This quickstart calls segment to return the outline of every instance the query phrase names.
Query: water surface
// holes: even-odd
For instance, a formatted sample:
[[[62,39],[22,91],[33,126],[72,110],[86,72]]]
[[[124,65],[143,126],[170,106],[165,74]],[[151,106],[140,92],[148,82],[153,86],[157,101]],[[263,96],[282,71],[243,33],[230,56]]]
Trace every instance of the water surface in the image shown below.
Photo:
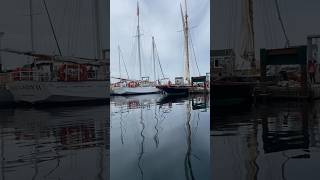
[[[212,179],[223,180],[299,180],[305,179],[312,180],[320,179],[320,173],[319,169],[320,161],[320,101],[314,103],[290,102],[283,102],[260,104],[246,110],[228,109],[213,111],[211,123],[212,123],[211,141]]]
[[[210,161],[209,116],[208,97],[202,96],[174,98],[166,98],[162,95],[151,95],[120,97],[115,97],[111,99],[111,142],[110,156],[111,180],[121,180],[125,179],[136,180],[182,180],[197,179],[202,180],[209,179]]]
[[[40,180],[69,180],[73,179],[86,180],[106,180],[109,167],[108,162],[108,133],[109,105],[104,106],[72,107],[37,109],[34,108],[0,109],[0,162],[0,179],[5,180],[27,179]]]

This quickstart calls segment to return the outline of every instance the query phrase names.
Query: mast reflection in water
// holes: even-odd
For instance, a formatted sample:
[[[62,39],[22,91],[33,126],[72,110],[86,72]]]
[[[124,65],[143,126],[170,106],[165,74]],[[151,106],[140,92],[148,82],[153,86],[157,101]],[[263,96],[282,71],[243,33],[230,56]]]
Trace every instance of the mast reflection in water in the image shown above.
[[[197,179],[202,180],[209,179],[210,163],[209,116],[208,97],[201,95],[189,97],[183,97],[167,98],[157,94],[153,95],[118,97],[111,98],[111,143],[110,156],[111,180],[118,180],[128,179],[133,180],[164,180],[162,179],[171,180],[195,180]]]
[[[211,122],[212,126],[211,137],[212,177],[214,179],[235,180],[233,179],[246,180],[285,180],[320,179],[319,165],[320,159],[320,101],[313,104],[293,102],[279,103],[261,104],[246,110],[242,109],[238,112],[218,109],[214,111]]]
[[[108,158],[109,124],[109,105],[104,106],[72,107],[41,109],[0,109],[1,157],[1,180],[31,179],[38,180],[55,179],[63,180],[78,179],[95,179],[104,180],[108,179],[108,171],[109,167]]]

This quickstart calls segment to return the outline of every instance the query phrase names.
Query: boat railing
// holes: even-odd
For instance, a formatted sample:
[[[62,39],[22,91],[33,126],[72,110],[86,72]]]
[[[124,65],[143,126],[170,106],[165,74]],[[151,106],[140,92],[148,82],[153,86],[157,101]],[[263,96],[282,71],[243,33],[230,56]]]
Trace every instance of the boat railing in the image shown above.
[[[22,71],[17,71],[11,72],[8,78],[8,81],[36,81],[40,82],[53,81],[87,81],[96,80],[98,79],[98,75],[97,71],[87,72],[84,77],[77,74],[79,73],[65,71],[67,73],[62,76],[57,72],[47,72],[28,70],[20,70]]]
[[[25,70],[27,71],[15,71],[10,73],[10,81],[49,81],[51,79],[50,74],[50,73],[45,72],[33,71],[29,70],[31,71]]]

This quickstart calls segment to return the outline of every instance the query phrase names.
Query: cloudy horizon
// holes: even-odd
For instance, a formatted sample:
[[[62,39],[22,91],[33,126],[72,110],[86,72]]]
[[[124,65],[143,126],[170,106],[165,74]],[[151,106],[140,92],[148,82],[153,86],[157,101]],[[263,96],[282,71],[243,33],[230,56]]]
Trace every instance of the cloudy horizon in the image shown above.
[[[152,57],[152,36],[154,36],[157,49],[165,76],[173,80],[174,77],[183,76],[183,65],[184,61],[183,52],[183,40],[182,23],[180,11],[180,6],[181,0],[171,1],[173,0],[151,1],[139,0],[139,10],[141,26],[142,68],[142,72],[143,76],[148,76],[153,80]],[[139,67],[137,55],[136,35],[137,17],[137,1],[127,0],[120,1],[112,0],[110,6],[111,11],[110,18],[110,35],[111,39],[110,44],[110,61],[111,77],[120,77],[118,61],[118,45],[120,46],[129,75],[131,79],[139,79]],[[190,70],[191,76],[198,76],[199,74],[197,70],[194,55],[195,55],[201,76],[209,72],[210,54],[210,11],[209,0],[187,0],[188,8],[190,32],[195,53],[193,53],[192,47],[190,47],[191,52],[190,57]],[[126,77],[125,69],[121,67],[121,76]],[[156,72],[160,72],[158,65]]]

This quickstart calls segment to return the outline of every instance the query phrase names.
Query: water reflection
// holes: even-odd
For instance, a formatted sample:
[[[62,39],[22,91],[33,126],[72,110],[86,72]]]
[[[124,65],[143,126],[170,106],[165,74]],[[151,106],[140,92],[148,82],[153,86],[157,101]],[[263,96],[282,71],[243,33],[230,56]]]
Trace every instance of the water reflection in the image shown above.
[[[209,154],[209,116],[208,97],[200,95],[189,97],[180,97],[170,98],[159,95],[146,95],[142,96],[115,97],[111,99],[111,157],[110,155],[111,177],[112,180],[125,179],[135,180],[150,179],[154,180],[173,179],[202,179],[209,179],[209,165],[210,161]]]
[[[248,179],[263,180],[271,179],[278,180],[320,179],[320,173],[313,169],[317,169],[320,159],[320,125],[319,127],[320,101],[313,104],[300,102],[277,102],[279,103],[261,104],[246,111],[234,111],[236,110],[217,111],[212,114],[212,132],[211,141],[213,169],[212,174],[213,179]]]
[[[3,180],[18,179],[32,179],[36,180],[55,179],[67,180],[72,179],[99,179],[103,180],[108,179],[107,169],[109,168],[108,161],[108,132],[109,106],[95,106],[85,107],[67,107],[61,108],[39,109],[28,108],[26,109],[0,109],[1,157],[1,177]]]

